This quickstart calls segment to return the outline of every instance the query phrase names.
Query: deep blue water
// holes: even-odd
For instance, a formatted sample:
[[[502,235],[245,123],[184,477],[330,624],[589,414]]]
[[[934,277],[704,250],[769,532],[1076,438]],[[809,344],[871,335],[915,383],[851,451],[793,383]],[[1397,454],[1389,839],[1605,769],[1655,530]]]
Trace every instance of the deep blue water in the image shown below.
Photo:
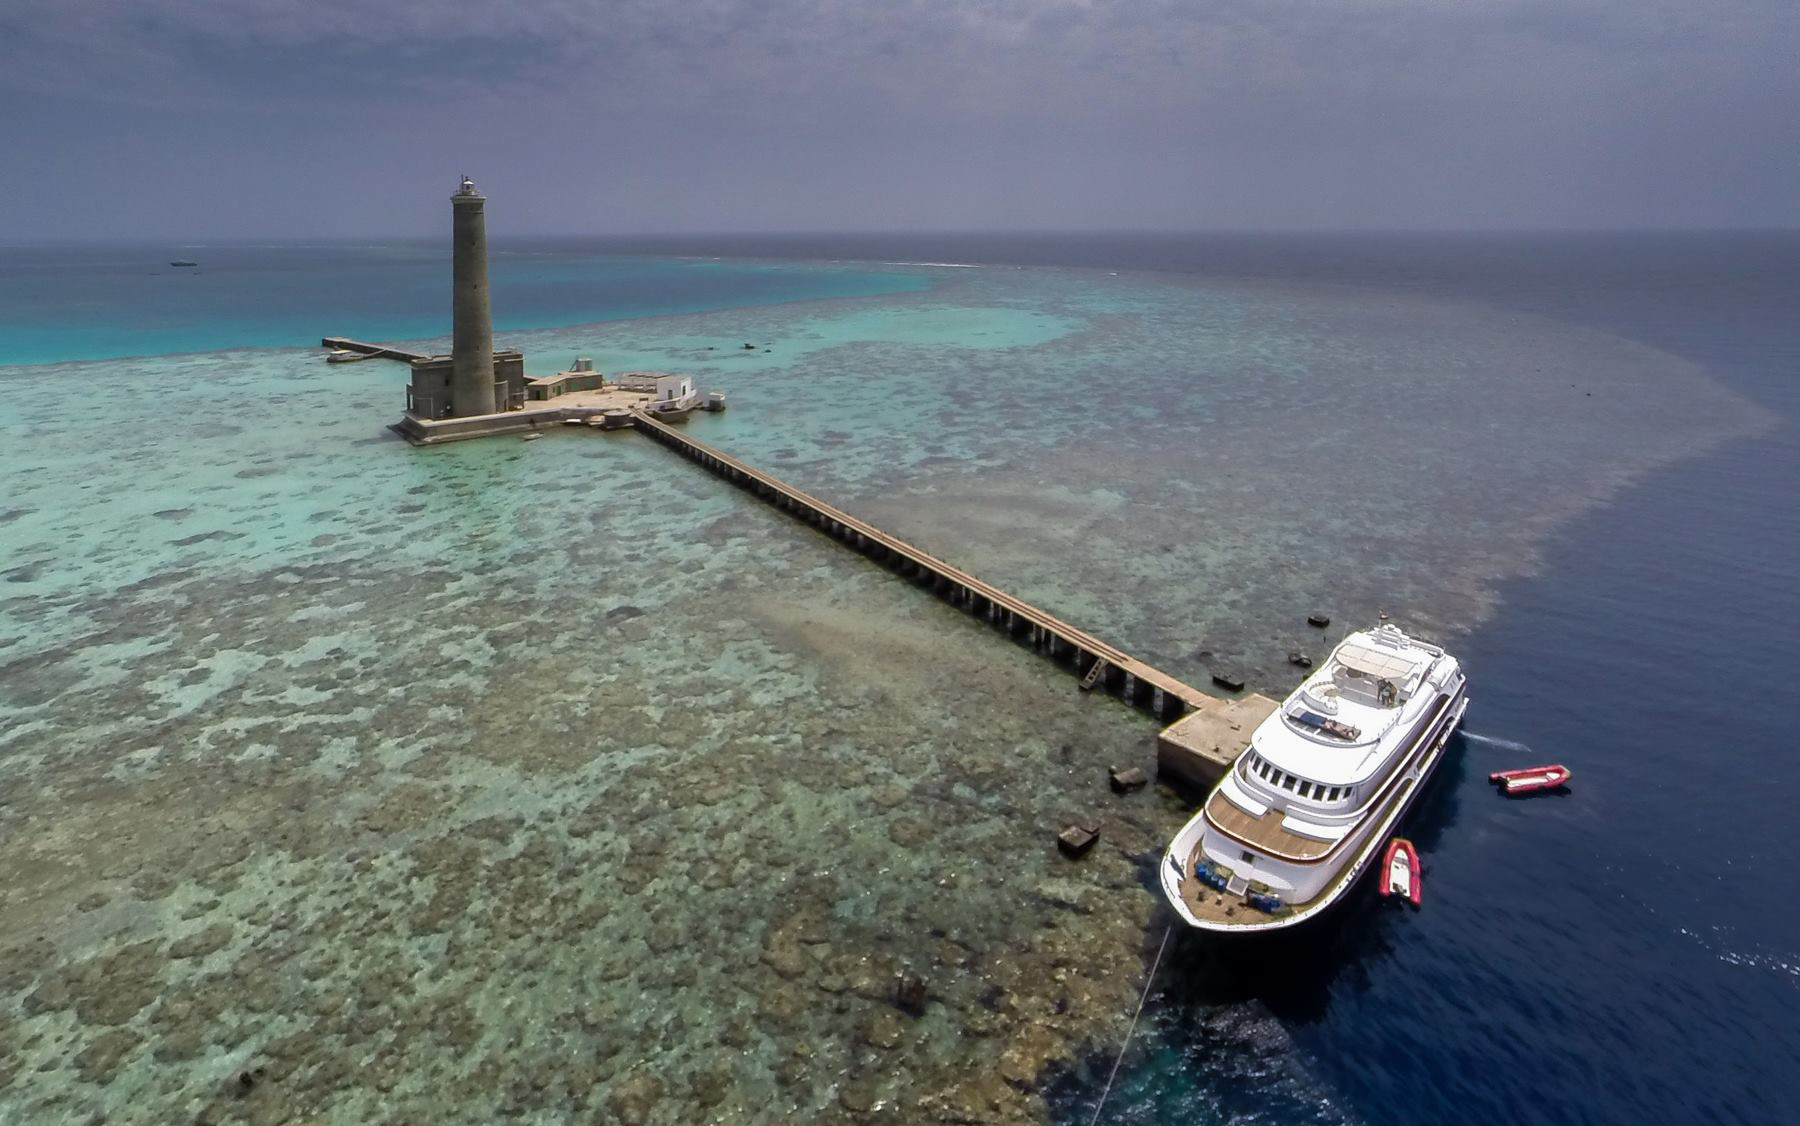
[[[1780,418],[1774,432],[1659,471],[1556,534],[1539,575],[1505,583],[1498,615],[1458,646],[1473,679],[1468,728],[1409,827],[1426,860],[1426,907],[1416,914],[1383,910],[1369,890],[1317,932],[1270,945],[1216,945],[1177,935],[1103,1121],[1184,1124],[1214,1117],[1288,1123],[1357,1119],[1400,1126],[1471,1122],[1601,1124],[1794,1122],[1800,1087],[1800,881],[1790,842],[1800,778],[1792,714],[1800,649],[1800,232],[1478,236],[974,236],[744,240],[714,253],[1084,266],[1427,292],[1573,321],[1679,354]],[[1577,772],[1567,796],[1506,801],[1485,783],[1488,771],[1540,761],[1565,761]],[[1058,1084],[1065,1120],[1086,1124],[1111,1061],[1109,1045]],[[637,240],[633,250],[679,252],[684,240]]]
[[[1215,1114],[1266,1121],[1604,1123],[1791,1122],[1800,1099],[1800,886],[1785,837],[1800,784],[1789,670],[1800,666],[1800,426],[1800,237],[1791,233],[1567,236],[901,236],[571,241],[495,248],[494,288],[501,331],[598,319],[917,288],[920,276],[881,270],[878,261],[986,262],[1149,270],[1438,293],[1591,325],[1685,356],[1780,418],[1774,432],[1662,469],[1557,533],[1538,575],[1505,583],[1498,615],[1457,646],[1474,680],[1467,730],[1410,827],[1427,861],[1425,908],[1417,914],[1384,910],[1366,894],[1319,931],[1265,947],[1222,947],[1176,936],[1105,1120],[1189,1124]],[[308,345],[324,332],[398,340],[446,331],[443,258],[431,247],[381,248],[83,248],[75,276],[45,264],[68,248],[0,254],[0,344],[10,362],[253,346]],[[1491,768],[1563,760],[1577,772],[1567,796],[1505,802],[1484,783]],[[1086,1123],[1110,1057],[1097,1056],[1057,1084],[1067,1121]],[[781,259],[865,262],[825,274],[770,264]],[[745,256],[761,262],[674,261],[657,255]],[[346,260],[359,263],[355,293],[336,284]],[[197,277],[170,269],[171,257],[201,261]]]
[[[372,245],[247,246],[119,245],[50,245],[0,248],[0,365],[249,348],[314,346],[325,334],[394,342],[449,334],[448,258],[443,240]],[[927,284],[920,275],[861,268],[803,269],[771,263],[599,253],[587,245],[540,241],[496,242],[489,255],[494,322],[499,332],[794,301],[915,291]],[[195,261],[196,268],[173,268],[171,261]]]
[[[1348,1117],[1393,1124],[1500,1121],[1541,1123],[1792,1122],[1800,1095],[1800,887],[1789,842],[1800,772],[1790,717],[1800,642],[1800,513],[1792,499],[1800,478],[1800,237],[1790,234],[1557,238],[1272,240],[1189,240],[1186,270],[1231,269],[1290,280],[1433,290],[1600,327],[1687,357],[1781,418],[1776,432],[1662,470],[1557,534],[1540,575],[1506,583],[1500,613],[1459,647],[1473,680],[1467,732],[1411,826],[1426,861],[1426,907],[1416,915],[1379,910],[1367,892],[1323,932],[1263,949],[1179,941],[1146,1011],[1146,1035],[1104,1117],[1121,1123],[1190,1122],[1207,1107],[1283,1123]],[[1492,768],[1562,760],[1577,772],[1569,795],[1507,802],[1484,783]],[[1103,1060],[1064,1084],[1069,1121],[1087,1122]],[[1301,1049],[1296,1062],[1271,1044],[1255,1016],[1269,1013]],[[1184,268],[1176,246],[1157,249],[1164,268]]]

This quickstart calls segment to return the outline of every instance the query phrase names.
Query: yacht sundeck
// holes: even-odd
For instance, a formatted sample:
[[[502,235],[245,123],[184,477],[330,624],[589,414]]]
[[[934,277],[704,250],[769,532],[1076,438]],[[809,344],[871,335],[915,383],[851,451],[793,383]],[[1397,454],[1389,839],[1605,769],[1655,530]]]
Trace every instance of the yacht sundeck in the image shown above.
[[[1181,919],[1197,929],[1225,932],[1277,930],[1312,919],[1338,900],[1373,863],[1424,785],[1467,706],[1466,679],[1455,658],[1387,623],[1376,629],[1351,634],[1253,733],[1250,744],[1212,791],[1200,811],[1174,838],[1160,870],[1165,895]]]

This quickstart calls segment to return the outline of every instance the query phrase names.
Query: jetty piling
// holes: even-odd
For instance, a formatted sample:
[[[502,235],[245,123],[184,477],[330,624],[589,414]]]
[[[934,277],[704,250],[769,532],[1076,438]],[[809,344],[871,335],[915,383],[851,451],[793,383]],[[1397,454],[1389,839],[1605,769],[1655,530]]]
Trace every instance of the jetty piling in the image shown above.
[[[633,410],[631,419],[636,430],[752,495],[801,520],[956,607],[1004,632],[1008,637],[1040,653],[1079,676],[1084,689],[1100,687],[1167,723],[1218,701],[1195,688],[916,547],[650,417],[645,411]]]

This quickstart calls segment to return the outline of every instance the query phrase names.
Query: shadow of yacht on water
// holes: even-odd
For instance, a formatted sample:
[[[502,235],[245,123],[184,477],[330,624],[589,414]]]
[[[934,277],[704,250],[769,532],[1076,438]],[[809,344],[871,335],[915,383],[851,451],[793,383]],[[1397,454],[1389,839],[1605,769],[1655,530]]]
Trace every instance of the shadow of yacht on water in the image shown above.
[[[1341,903],[1319,918],[1295,929],[1242,935],[1218,935],[1187,929],[1166,906],[1156,912],[1147,930],[1142,973],[1148,973],[1166,928],[1169,939],[1133,1040],[1126,1051],[1102,1122],[1174,1121],[1206,1106],[1231,1121],[1239,1118],[1290,1123],[1336,1123],[1350,1120],[1311,1076],[1303,1053],[1294,1044],[1289,1030],[1323,1019],[1334,987],[1361,992],[1369,986],[1368,964],[1394,955],[1410,914],[1379,895],[1375,880],[1365,873]],[[1427,860],[1457,820],[1466,768],[1464,738],[1456,734],[1422,795],[1401,826]],[[1088,1123],[1122,1045],[1097,1043],[1080,1057],[1042,1077],[1047,1099],[1057,1122]],[[1139,857],[1139,876],[1149,894],[1161,897],[1160,852]]]

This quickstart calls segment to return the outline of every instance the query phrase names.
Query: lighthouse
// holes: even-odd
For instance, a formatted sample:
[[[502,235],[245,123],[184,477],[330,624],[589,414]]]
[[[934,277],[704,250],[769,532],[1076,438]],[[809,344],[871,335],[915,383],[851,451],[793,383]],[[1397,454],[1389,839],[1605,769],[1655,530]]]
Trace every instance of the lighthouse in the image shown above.
[[[451,198],[453,207],[453,337],[450,397],[455,417],[495,413],[497,409],[485,224],[485,196],[479,193],[471,179],[465,175]]]
[[[405,417],[394,428],[409,440],[420,443],[431,441],[434,427],[458,422],[452,429],[465,435],[474,431],[457,420],[518,411],[525,402],[523,353],[508,348],[495,352],[489,299],[485,215],[486,197],[478,192],[472,180],[464,176],[452,198],[452,347],[449,355],[419,355],[395,349],[388,353],[409,359],[411,380],[407,390]]]

